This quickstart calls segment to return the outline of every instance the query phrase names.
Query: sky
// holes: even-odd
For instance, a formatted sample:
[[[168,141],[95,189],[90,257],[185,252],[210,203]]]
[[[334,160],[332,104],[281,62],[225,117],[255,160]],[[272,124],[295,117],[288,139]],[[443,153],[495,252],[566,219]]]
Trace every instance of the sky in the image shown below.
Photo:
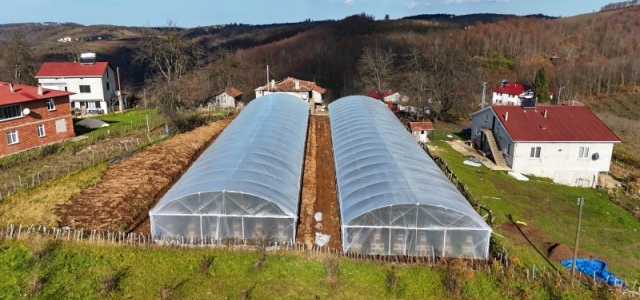
[[[539,14],[567,17],[597,11],[604,5],[622,0],[457,0],[226,0],[21,0],[0,6],[0,23],[51,22],[73,22],[85,25],[106,24],[128,26],[164,26],[170,20],[180,27],[192,27],[234,23],[253,24],[265,24],[299,22],[308,19],[315,21],[328,19],[339,20],[351,15],[363,13],[382,19],[388,14],[391,19],[398,19],[408,16],[441,13],[460,15],[476,13],[495,13],[520,15]]]

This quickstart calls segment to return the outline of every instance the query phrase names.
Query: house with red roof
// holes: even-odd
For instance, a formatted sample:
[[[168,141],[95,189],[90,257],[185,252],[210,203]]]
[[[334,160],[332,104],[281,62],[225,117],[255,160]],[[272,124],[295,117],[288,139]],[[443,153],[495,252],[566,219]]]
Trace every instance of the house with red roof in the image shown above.
[[[397,92],[390,90],[380,92],[376,91],[372,91],[366,94],[369,96],[369,97],[380,100],[387,103],[393,103],[406,102],[409,100],[407,96],[404,96]]]
[[[235,108],[242,108],[242,99],[243,92],[238,89],[234,87],[229,87],[219,94],[214,97],[212,103],[216,108],[228,108],[226,107]]]
[[[107,113],[118,109],[118,93],[116,85],[116,73],[113,68],[108,62],[101,62],[95,61],[95,54],[91,53],[83,53],[79,62],[44,62],[35,77],[38,81],[40,85],[46,88],[72,92],[70,99],[71,108],[84,114],[96,114]]]
[[[307,81],[289,77],[279,82],[272,80],[266,85],[255,88],[256,97],[259,97],[273,93],[287,93],[298,97],[305,101],[319,105],[323,104],[323,96],[326,92],[326,89],[319,86],[314,81]]]
[[[425,143],[429,142],[428,136],[429,132],[433,131],[434,129],[432,122],[408,122],[407,128],[413,137],[416,142]]]
[[[0,156],[6,155],[61,141],[75,136],[69,103],[69,97],[72,93],[58,90],[4,82],[0,82],[0,135],[4,138],[0,143]]]
[[[515,105],[517,106],[522,105],[523,101],[530,100],[533,98],[533,92],[531,86],[518,83],[510,83],[503,79],[502,85],[498,87],[493,90],[492,99],[492,105]]]
[[[599,173],[609,171],[614,144],[621,140],[592,112],[586,106],[488,106],[472,114],[473,121],[471,138],[476,148],[485,153],[491,153],[494,157],[503,158],[512,170],[519,173],[551,178],[554,182],[574,186],[593,187],[598,184]]]

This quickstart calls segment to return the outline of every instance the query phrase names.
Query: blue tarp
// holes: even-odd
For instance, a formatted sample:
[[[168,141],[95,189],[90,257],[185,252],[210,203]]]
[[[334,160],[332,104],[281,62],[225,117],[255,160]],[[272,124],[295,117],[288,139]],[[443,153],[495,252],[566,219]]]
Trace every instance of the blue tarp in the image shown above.
[[[595,276],[596,279],[607,282],[608,284],[618,286],[622,286],[623,289],[627,287],[623,279],[616,277],[614,274],[607,271],[607,266],[605,262],[597,259],[577,258],[576,261],[576,269],[592,277]],[[571,268],[573,264],[571,259],[566,260],[561,260],[560,263],[565,266]]]

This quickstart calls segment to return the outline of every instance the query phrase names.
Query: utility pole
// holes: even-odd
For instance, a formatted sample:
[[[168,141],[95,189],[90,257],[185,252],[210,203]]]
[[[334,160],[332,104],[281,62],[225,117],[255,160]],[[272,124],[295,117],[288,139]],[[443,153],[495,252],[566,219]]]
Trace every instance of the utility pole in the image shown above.
[[[147,129],[147,133],[150,133],[150,128],[148,114],[147,104],[146,93],[146,88],[143,88],[143,97],[145,109],[145,114]]]
[[[575,245],[573,255],[573,259],[571,272],[571,276],[573,277],[576,265],[577,256],[579,241],[580,229],[581,225],[582,211],[584,204],[584,199],[583,197],[579,197],[578,199],[577,197],[577,203],[579,207],[579,212],[577,228],[576,235]]]
[[[266,65],[267,75],[267,91],[271,90],[270,89],[269,84],[270,86],[269,75],[269,67],[270,66]]]
[[[482,82],[483,87],[482,98],[481,104],[481,108],[484,108],[485,106],[486,90],[486,88],[487,82]]]
[[[118,98],[119,108],[119,112],[123,112],[123,102],[121,88],[119,71],[119,67],[116,68],[117,73],[118,89]]]

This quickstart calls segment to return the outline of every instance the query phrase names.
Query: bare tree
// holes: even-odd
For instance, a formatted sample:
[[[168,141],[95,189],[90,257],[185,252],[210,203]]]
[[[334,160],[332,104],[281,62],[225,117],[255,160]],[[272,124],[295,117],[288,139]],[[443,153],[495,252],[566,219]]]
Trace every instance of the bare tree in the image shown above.
[[[188,117],[184,115],[178,109],[182,107],[189,107],[197,101],[182,101],[181,96],[182,85],[180,79],[200,63],[201,51],[197,43],[193,40],[189,40],[182,36],[181,31],[174,22],[168,21],[167,26],[156,30],[148,28],[139,43],[134,59],[138,63],[149,66],[155,73],[149,74],[148,83],[154,87],[155,95],[154,100],[160,114],[164,117],[167,124],[177,130],[189,129]]]
[[[169,84],[177,82],[180,77],[193,68],[200,62],[201,51],[197,44],[194,40],[188,40],[182,36],[180,30],[173,21],[168,21],[168,25],[158,31],[148,28],[140,41],[134,58],[136,62],[143,64],[149,65],[151,69],[155,71]]]
[[[35,84],[35,81],[33,77],[35,74],[35,61],[33,60],[31,47],[27,42],[25,37],[21,32],[16,32],[12,34],[8,43],[2,54],[5,67],[8,72],[5,73],[4,77],[11,78],[11,81],[18,83],[31,84]]]
[[[232,86],[238,82],[242,65],[241,61],[236,58],[234,52],[227,49],[218,49],[213,54],[212,69],[212,74],[216,80],[216,88],[224,89]]]
[[[358,63],[358,70],[360,78],[360,84],[363,92],[375,91],[381,93],[386,90],[390,89],[395,74],[394,60],[395,62],[396,55],[393,50],[383,50],[377,47],[373,48],[368,47],[363,49],[362,55]]]

